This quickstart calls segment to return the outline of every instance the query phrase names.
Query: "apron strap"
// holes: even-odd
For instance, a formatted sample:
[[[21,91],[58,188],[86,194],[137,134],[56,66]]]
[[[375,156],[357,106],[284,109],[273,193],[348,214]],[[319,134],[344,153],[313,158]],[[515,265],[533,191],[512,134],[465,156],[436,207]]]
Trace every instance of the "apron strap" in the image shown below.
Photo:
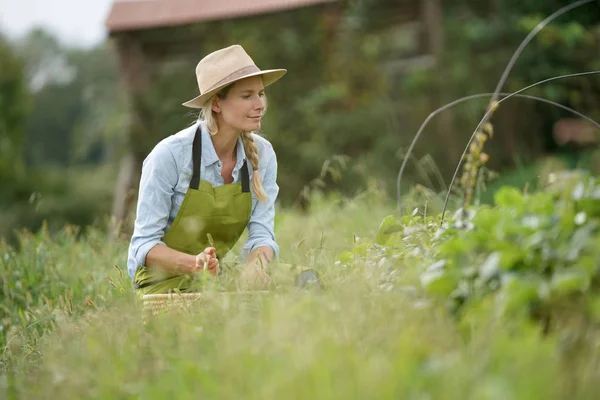
[[[190,183],[189,188],[197,190],[199,186],[200,180],[201,157],[202,151],[202,132],[199,125],[195,134],[192,151],[193,153],[193,174]],[[246,193],[250,192],[250,182],[249,173],[247,165],[247,160],[245,160],[241,169],[242,179],[242,192]]]
[[[199,186],[200,178],[201,157],[202,151],[202,133],[199,125],[195,134],[192,151],[193,155],[193,174],[190,183],[189,188],[197,190]]]
[[[249,173],[246,160],[244,160],[244,163],[241,169],[242,177],[242,192],[245,193],[251,192],[250,191]],[[259,172],[254,172],[257,173]]]

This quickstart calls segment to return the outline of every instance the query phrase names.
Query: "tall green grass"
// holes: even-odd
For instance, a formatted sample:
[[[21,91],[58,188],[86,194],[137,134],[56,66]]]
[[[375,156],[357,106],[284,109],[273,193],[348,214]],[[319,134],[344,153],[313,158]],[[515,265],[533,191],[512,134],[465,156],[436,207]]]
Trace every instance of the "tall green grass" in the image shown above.
[[[124,274],[127,246],[126,237],[112,241],[100,231],[77,232],[69,228],[52,237],[46,232],[21,235],[19,251],[5,245],[1,246],[2,306],[2,369],[0,373],[0,398],[97,399],[154,398],[285,399],[327,398],[376,399],[533,399],[592,398],[598,387],[597,372],[592,368],[581,368],[581,375],[570,374],[560,354],[560,337],[541,335],[539,327],[525,318],[500,319],[491,304],[484,304],[459,324],[445,307],[419,289],[417,258],[405,257],[379,263],[376,258],[353,264],[337,263],[339,255],[357,248],[362,240],[373,240],[383,217],[393,211],[389,202],[377,193],[368,192],[358,199],[317,198],[310,215],[280,209],[276,225],[282,261],[312,267],[321,273],[326,289],[320,292],[299,290],[281,278],[279,287],[268,294],[237,298],[208,293],[206,302],[146,320],[139,300],[130,289],[128,278]],[[278,271],[277,276],[296,272]]]

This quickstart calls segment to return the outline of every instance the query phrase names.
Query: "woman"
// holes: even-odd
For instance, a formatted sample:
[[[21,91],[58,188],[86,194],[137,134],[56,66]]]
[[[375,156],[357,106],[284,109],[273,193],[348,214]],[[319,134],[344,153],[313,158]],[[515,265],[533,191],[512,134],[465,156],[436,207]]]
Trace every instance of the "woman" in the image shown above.
[[[266,106],[264,88],[278,80],[286,73],[286,69],[260,70],[240,45],[235,45],[210,53],[198,63],[196,71],[200,95],[182,105],[201,110],[198,123],[161,141],[143,162],[134,232],[129,246],[128,271],[139,294],[167,293],[175,290],[194,291],[194,274],[207,270],[214,276],[220,271],[219,262],[235,244],[247,226],[249,238],[243,249],[247,263],[244,277],[264,283],[270,280],[264,268],[277,257],[278,249],[274,234],[274,204],[278,194],[276,156],[270,143],[253,132],[259,131]]]

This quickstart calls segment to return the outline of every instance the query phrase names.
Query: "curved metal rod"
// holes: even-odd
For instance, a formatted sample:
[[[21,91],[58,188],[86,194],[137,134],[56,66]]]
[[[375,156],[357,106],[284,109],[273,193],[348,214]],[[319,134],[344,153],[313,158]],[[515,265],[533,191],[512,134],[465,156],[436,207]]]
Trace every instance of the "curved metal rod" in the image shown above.
[[[400,169],[397,180],[397,197],[398,207],[401,216],[401,182],[403,173],[414,148],[428,122],[437,114],[461,103],[468,101],[485,97],[490,97],[494,95],[494,93],[483,93],[481,94],[471,95],[456,100],[432,112],[422,124],[410,145]],[[590,122],[600,130],[600,124],[589,117],[575,110],[556,102],[542,98],[534,96],[522,94],[514,94],[514,96],[538,101],[553,105],[570,112]],[[498,96],[508,97],[512,93],[498,93]]]
[[[504,71],[494,92],[491,96],[492,98],[487,109],[488,113],[492,108],[492,106],[499,96],[505,95],[499,92],[504,85],[514,65],[526,47],[538,33],[548,25],[552,21],[575,8],[580,7],[595,0],[580,0],[563,7],[539,23],[527,36],[516,50]],[[460,99],[441,108],[430,114],[421,126],[410,146],[407,154],[410,155],[417,140],[418,140],[423,129],[436,114],[461,102],[476,98],[485,96],[483,95],[476,95]],[[400,211],[400,183],[403,172],[406,165],[406,159],[405,159],[398,174],[397,185],[397,191],[398,207]],[[564,109],[564,106],[549,101],[544,99],[536,98],[538,100],[544,101],[558,106]],[[597,125],[594,121],[580,114],[584,118]],[[577,113],[573,109],[568,111]]]
[[[483,123],[488,118],[492,111],[493,110],[488,110],[475,129],[468,142],[463,153],[462,154],[449,186],[442,211],[441,221],[443,221],[449,198],[451,191],[465,156],[477,132]],[[563,75],[546,79],[528,86],[498,101],[497,105],[517,95],[522,92],[542,84],[553,81],[571,77],[575,77],[592,75],[596,75],[600,74],[600,70],[580,73]]]
[[[504,85],[514,65],[527,45],[529,44],[534,37],[552,21],[566,13],[574,9],[594,1],[596,0],[580,0],[563,7],[538,24],[527,36],[516,50],[504,71],[492,97],[489,108],[497,100],[500,91]]]

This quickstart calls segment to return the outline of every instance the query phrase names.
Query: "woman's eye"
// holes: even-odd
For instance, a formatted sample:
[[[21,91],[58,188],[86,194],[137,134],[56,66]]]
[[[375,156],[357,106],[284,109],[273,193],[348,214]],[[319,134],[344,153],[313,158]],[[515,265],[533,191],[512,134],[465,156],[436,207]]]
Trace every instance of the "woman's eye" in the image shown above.
[[[250,99],[253,95],[251,94],[247,94],[249,95],[242,95],[242,98],[245,99]],[[258,96],[262,98],[263,97],[265,97],[265,93],[259,93]]]

